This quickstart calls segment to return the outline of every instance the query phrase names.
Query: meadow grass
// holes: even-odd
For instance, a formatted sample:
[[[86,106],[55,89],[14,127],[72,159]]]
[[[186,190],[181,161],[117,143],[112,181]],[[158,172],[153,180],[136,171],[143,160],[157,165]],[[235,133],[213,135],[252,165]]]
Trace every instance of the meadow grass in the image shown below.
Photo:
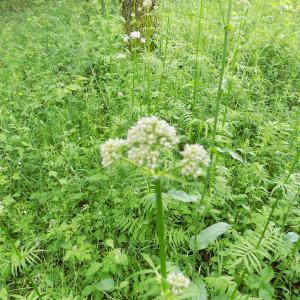
[[[150,44],[151,24],[147,24],[146,43],[133,49],[124,40],[119,1],[40,0],[32,1],[0,1],[0,299],[207,299],[300,299],[299,289],[300,277],[299,235],[300,213],[299,199],[300,165],[300,44],[299,40],[300,8],[296,0],[248,1],[164,0],[158,1],[156,32]],[[167,167],[178,160],[186,143],[199,143],[209,151],[212,161],[204,176],[197,179],[185,178],[177,171],[158,182],[134,166],[122,162],[106,170],[101,164],[99,145],[111,138],[126,138],[127,132],[141,117],[156,115],[176,128],[180,140],[177,152],[164,157]],[[182,273],[191,280],[192,292],[188,290],[177,296],[167,292],[161,295],[159,241],[156,231],[155,185],[161,192],[164,217],[167,267],[164,273]],[[221,236],[196,249],[190,246],[202,242],[204,230],[215,224],[230,224]]]

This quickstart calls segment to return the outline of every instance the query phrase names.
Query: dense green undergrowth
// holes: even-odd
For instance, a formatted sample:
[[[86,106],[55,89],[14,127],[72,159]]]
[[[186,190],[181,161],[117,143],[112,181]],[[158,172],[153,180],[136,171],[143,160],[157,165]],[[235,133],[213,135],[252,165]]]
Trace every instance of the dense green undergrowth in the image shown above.
[[[0,299],[39,299],[34,285],[45,299],[159,299],[160,290],[152,267],[159,265],[152,181],[134,168],[121,164],[107,170],[102,168],[98,145],[111,137],[125,137],[127,130],[140,118],[148,114],[159,116],[174,126],[181,138],[180,147],[190,141],[202,144],[208,149],[211,145],[224,34],[222,17],[227,8],[227,1],[204,1],[203,17],[198,28],[198,1],[159,1],[157,12],[157,34],[154,38],[156,47],[150,53],[144,45],[132,54],[123,39],[122,22],[117,1],[79,1],[75,0],[22,2],[13,1],[9,4],[0,0],[0,223]],[[299,40],[300,8],[296,1],[250,1],[249,11],[241,1],[234,1],[229,36],[229,45],[222,91],[216,139],[217,154],[209,190],[201,206],[164,197],[168,265],[178,268],[199,287],[199,296],[192,299],[228,299],[237,286],[236,299],[300,299],[300,267],[299,244],[296,240],[300,230],[299,182],[300,116],[300,44]],[[200,231],[217,222],[230,223],[229,230],[195,255],[189,248],[189,240],[196,230]],[[163,192],[182,191],[189,195],[200,195],[203,189],[204,179],[195,180],[164,181]],[[258,238],[273,207],[275,209],[262,242],[256,247]]]

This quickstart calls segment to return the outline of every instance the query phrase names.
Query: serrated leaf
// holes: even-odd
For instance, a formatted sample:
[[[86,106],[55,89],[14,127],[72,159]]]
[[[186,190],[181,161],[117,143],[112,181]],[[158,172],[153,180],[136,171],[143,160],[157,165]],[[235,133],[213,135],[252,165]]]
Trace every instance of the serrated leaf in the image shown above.
[[[201,250],[207,248],[210,243],[217,239],[217,237],[226,232],[230,226],[228,223],[223,222],[219,222],[219,223],[214,224],[203,230],[200,233],[197,237],[197,239],[196,240],[194,235],[192,237],[189,244],[190,248],[194,250]],[[196,241],[196,246],[195,244]]]

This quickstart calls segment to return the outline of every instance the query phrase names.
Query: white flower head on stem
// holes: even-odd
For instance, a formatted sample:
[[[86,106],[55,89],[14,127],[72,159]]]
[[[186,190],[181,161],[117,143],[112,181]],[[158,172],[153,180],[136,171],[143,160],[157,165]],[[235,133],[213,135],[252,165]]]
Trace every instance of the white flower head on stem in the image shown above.
[[[143,3],[143,7],[148,8],[150,8],[152,5],[152,0],[144,0]]]
[[[137,165],[141,167],[143,166],[147,167],[152,170],[156,169],[158,167],[159,157],[159,151],[155,150],[153,150],[149,147],[145,145],[141,145],[141,146],[131,148],[128,152],[128,158],[131,160]]]
[[[151,117],[145,117],[139,120],[136,125],[131,128],[128,132],[127,140],[129,145],[135,147],[135,146],[146,145],[150,146],[153,150],[153,147],[159,146],[165,149],[170,150],[175,147],[178,142],[178,139],[175,128],[171,126],[165,121],[158,118],[158,117],[153,116]]]
[[[151,117],[145,117],[138,121],[136,125],[131,128],[128,132],[127,140],[128,144],[131,149],[129,152],[129,158],[133,160],[137,164],[140,166],[144,165],[154,170],[158,165],[158,161],[160,150],[171,150],[175,147],[178,142],[178,139],[175,128],[171,126],[165,121],[158,118],[154,116]],[[145,157],[142,159],[143,155]]]
[[[100,146],[100,148],[102,159],[102,164],[105,168],[112,164],[118,160],[122,158],[122,156],[123,150],[126,145],[126,141],[119,139],[110,139]]]
[[[182,174],[187,176],[190,175],[196,178],[202,175],[203,173],[202,169],[205,167],[209,166],[210,162],[210,158],[209,155],[202,145],[190,145],[186,144],[184,150],[182,153],[183,158],[181,162],[182,172]]]
[[[190,279],[186,277],[185,277],[183,273],[179,272],[180,273],[169,273],[167,277],[167,281],[169,284],[171,288],[171,292],[175,295],[177,295],[181,294],[184,290],[188,288],[190,284]]]
[[[144,45],[146,43],[146,39],[143,37],[142,39],[141,37],[141,41]]]
[[[139,31],[135,31],[130,33],[130,37],[133,39],[140,39],[141,37],[141,35]]]

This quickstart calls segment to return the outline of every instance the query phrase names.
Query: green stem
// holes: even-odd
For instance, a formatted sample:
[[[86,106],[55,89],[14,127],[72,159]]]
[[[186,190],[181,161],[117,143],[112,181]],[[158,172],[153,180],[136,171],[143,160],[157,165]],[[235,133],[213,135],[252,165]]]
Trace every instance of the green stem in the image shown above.
[[[199,62],[200,44],[200,37],[202,26],[201,27],[202,21],[201,23],[203,12],[203,0],[200,0],[199,9],[198,23],[197,32],[196,51],[196,58],[195,73],[193,90],[192,109],[192,113],[193,117],[195,116],[195,112],[196,100],[196,96],[198,84],[198,76]]]
[[[227,14],[226,23],[224,27],[224,35],[223,52],[221,66],[221,70],[219,79],[217,97],[215,110],[213,127],[212,140],[212,146],[215,146],[215,140],[217,128],[218,120],[218,118],[220,107],[222,92],[222,88],[225,70],[226,59],[227,55],[228,43],[229,29],[232,7],[232,0],[228,1],[228,7]]]
[[[162,291],[165,293],[167,289],[166,282],[167,271],[166,264],[166,244],[165,240],[164,219],[164,215],[162,199],[161,178],[159,177],[155,179],[155,181],[156,201],[157,211],[157,231],[159,240],[160,262],[160,270],[162,278]]]
[[[197,30],[196,52],[196,57],[195,74],[194,81],[193,94],[192,105],[191,109],[192,111],[192,115],[193,119],[195,117],[196,97],[198,88],[199,68],[199,64],[200,44],[200,37],[202,29],[202,22],[201,22],[203,15],[203,0],[200,0],[199,7],[198,25]],[[193,136],[193,125],[191,125],[190,136],[190,141],[192,144]],[[202,118],[202,114],[201,112],[200,119],[201,120]]]
[[[170,8],[168,12],[167,23],[166,35],[165,42],[165,47],[164,51],[163,62],[161,74],[159,82],[158,91],[160,93],[162,89],[163,80],[165,68],[166,62],[167,54],[169,39],[170,20]],[[155,104],[155,112],[157,109],[157,101]]]

